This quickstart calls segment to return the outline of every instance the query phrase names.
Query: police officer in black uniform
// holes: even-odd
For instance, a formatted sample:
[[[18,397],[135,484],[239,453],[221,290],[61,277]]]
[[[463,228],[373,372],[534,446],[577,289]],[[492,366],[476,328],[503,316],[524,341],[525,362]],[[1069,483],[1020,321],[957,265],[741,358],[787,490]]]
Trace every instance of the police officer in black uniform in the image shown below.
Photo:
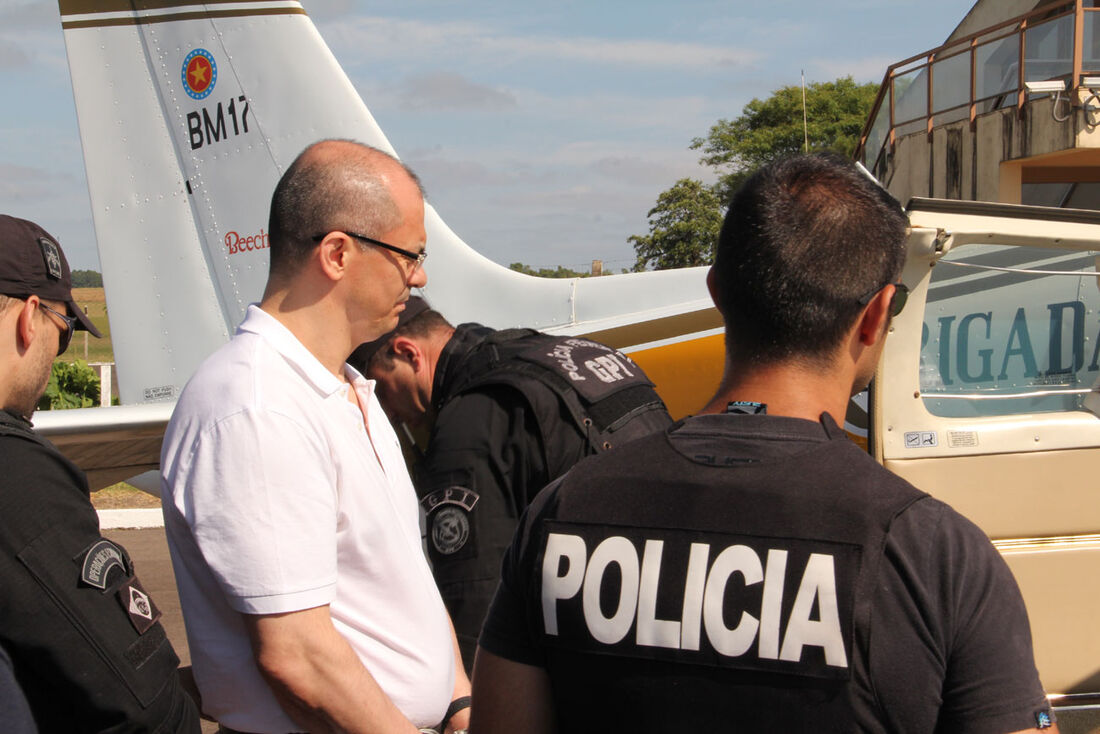
[[[819,732],[1009,732],[1055,728],[1036,672],[1024,604],[1009,569],[981,531],[962,516],[879,466],[837,427],[850,396],[863,389],[873,375],[892,317],[904,306],[903,266],[906,219],[898,204],[847,160],[816,156],[787,159],[757,172],[731,202],[707,284],[726,325],[726,367],[720,390],[701,414],[616,451],[582,462],[531,503],[502,564],[502,580],[483,629],[474,676],[473,728],[480,733],[732,731]]]
[[[125,549],[101,536],[84,474],[31,428],[30,417],[45,389],[54,358],[65,350],[75,329],[101,335],[72,298],[69,266],[57,242],[37,224],[0,214],[0,409],[0,643],[9,655],[40,732],[122,732],[197,733],[200,725],[195,705],[179,685],[178,660],[164,632],[155,603],[143,589]]]
[[[348,361],[378,382],[379,399],[392,420],[410,425],[432,423],[427,451],[416,470],[415,484],[427,517],[427,545],[437,582],[451,614],[466,666],[471,667],[477,638],[496,584],[501,556],[513,534],[519,514],[542,487],[584,458],[664,428],[672,421],[648,378],[627,355],[587,339],[546,335],[530,329],[495,330],[472,322],[453,327],[421,298],[412,297],[394,333],[359,347]]]

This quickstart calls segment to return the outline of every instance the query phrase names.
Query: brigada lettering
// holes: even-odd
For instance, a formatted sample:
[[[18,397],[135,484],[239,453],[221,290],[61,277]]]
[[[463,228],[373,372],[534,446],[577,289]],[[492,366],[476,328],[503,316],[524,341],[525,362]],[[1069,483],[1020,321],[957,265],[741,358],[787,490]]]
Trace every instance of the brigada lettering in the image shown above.
[[[666,531],[625,529],[624,535],[552,532],[546,538],[541,571],[541,599],[545,634],[571,647],[649,657],[668,657],[733,667],[751,667],[830,677],[847,676],[853,593],[859,553],[849,545],[790,540],[790,548],[777,540],[729,542],[728,536],[711,542],[689,542]]]

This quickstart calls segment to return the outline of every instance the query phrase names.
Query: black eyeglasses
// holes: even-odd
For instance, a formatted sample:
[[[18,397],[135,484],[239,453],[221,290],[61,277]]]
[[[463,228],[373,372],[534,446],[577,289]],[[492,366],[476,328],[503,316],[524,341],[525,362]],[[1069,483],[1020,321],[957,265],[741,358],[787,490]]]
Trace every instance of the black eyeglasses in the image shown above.
[[[65,324],[65,329],[60,332],[57,356],[59,356],[65,352],[71,342],[78,319],[59,312],[40,302],[39,307],[52,314],[60,318]]]
[[[418,253],[394,246],[376,239],[350,231],[344,230],[333,230],[344,234],[355,239],[390,251],[400,255],[413,262],[412,272],[415,272],[417,268],[421,267],[427,257],[427,251],[425,250]],[[311,239],[315,242],[320,242],[326,237],[328,233],[316,234]]]
[[[901,313],[907,301],[909,290],[902,282],[893,283],[895,290],[890,306],[890,313],[891,317],[895,317]],[[858,299],[859,305],[865,306],[886,286],[880,286]]]

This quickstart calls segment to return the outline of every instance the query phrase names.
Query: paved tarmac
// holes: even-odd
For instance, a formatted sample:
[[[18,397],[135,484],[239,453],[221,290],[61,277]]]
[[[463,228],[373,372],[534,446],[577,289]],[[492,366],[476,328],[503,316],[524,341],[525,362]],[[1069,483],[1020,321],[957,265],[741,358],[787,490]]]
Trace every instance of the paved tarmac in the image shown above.
[[[133,530],[109,529],[103,531],[105,537],[124,546],[130,554],[135,570],[145,589],[153,598],[162,615],[161,622],[181,661],[181,666],[190,666],[190,656],[172,567],[163,527]],[[211,734],[218,730],[217,723],[203,720],[202,734]]]

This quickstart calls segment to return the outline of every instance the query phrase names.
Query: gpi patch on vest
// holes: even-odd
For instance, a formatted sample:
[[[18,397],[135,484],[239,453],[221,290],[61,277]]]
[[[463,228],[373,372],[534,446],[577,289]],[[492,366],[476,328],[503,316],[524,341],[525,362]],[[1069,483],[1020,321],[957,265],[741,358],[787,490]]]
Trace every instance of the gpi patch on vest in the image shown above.
[[[861,555],[859,546],[835,542],[752,537],[699,532],[584,525],[552,521],[540,552],[539,567],[543,629],[548,645],[582,651],[828,678],[849,678],[855,593]]]

